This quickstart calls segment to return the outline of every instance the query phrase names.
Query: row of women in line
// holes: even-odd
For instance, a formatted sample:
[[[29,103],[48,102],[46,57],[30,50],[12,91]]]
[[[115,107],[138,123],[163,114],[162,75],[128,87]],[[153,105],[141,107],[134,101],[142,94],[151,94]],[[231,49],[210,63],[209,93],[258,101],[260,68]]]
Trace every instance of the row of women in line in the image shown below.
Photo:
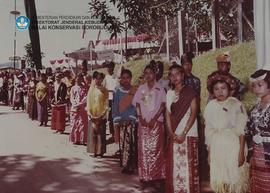
[[[31,70],[24,73],[20,72],[15,74],[8,72],[0,74],[2,79],[3,79],[4,85],[9,85],[1,88],[2,92],[7,94],[2,94],[2,100],[5,104],[9,104],[15,110],[19,110],[20,108],[29,114],[29,118],[32,120],[37,120],[40,122],[40,126],[47,126],[49,118],[48,115],[51,110],[51,128],[56,131],[62,133],[65,131],[66,124],[69,114],[72,125],[82,125],[83,123],[76,121],[76,113],[82,109],[87,120],[87,114],[85,111],[84,101],[86,104],[86,97],[90,83],[89,79],[81,75],[74,80],[71,75],[71,71],[67,70],[63,73],[59,71],[54,74],[48,72],[46,73],[39,73],[37,74],[35,70]],[[70,138],[71,142],[86,144],[87,140],[87,121],[86,122],[79,132],[71,129],[72,132]],[[82,104],[78,103],[82,100]]]
[[[122,164],[126,171],[132,171],[135,164],[132,156],[135,152],[133,142],[137,140],[138,166],[139,177],[143,185],[153,185],[161,192],[190,192],[194,193],[200,192],[198,166],[199,161],[198,154],[198,143],[197,116],[199,109],[199,96],[193,88],[184,84],[185,71],[180,65],[172,65],[169,70],[169,77],[172,87],[166,94],[164,87],[156,81],[156,67],[150,64],[144,68],[144,77],[146,82],[137,88],[131,86],[132,73],[128,70],[122,70],[120,81],[120,87],[116,90],[113,102],[113,116],[115,129],[120,131],[120,146],[122,150]],[[236,81],[232,76],[226,73],[213,73],[208,77],[207,86],[211,98],[204,111],[206,144],[209,152],[210,174],[210,183],[213,190],[221,193],[230,192],[241,193],[248,192],[250,187],[252,193],[265,193],[270,191],[269,183],[270,179],[269,167],[270,161],[269,157],[270,123],[270,72],[265,70],[259,70],[251,75],[252,90],[259,99],[257,104],[251,110],[248,118],[244,105],[234,96]],[[100,104],[104,104],[100,115],[95,115],[90,112],[95,130],[98,134],[102,124],[98,118],[103,116],[107,105],[98,94],[103,93],[102,97],[106,97],[106,92],[98,82],[103,74],[99,74],[96,79],[97,84],[96,91],[92,90],[91,98],[96,98],[92,105],[99,109]],[[165,128],[169,139],[165,147]],[[245,147],[247,143],[249,147],[248,154]],[[102,140],[102,135],[96,138]],[[88,108],[92,108],[90,102]]]
[[[132,72],[126,69],[121,70],[120,84],[114,93],[112,112],[115,140],[119,142],[123,172],[131,174],[138,166],[138,174],[143,186],[154,186],[157,192],[189,192],[193,193],[200,192],[199,178],[198,135],[198,128],[197,117],[199,110],[199,94],[193,86],[187,84],[185,80],[186,72],[183,67],[174,64],[169,69],[169,78],[172,87],[166,91],[165,87],[157,79],[157,65],[150,64],[145,67],[144,72],[145,82],[138,87],[131,86]],[[265,70],[257,70],[250,78],[253,93],[258,97],[258,102],[247,115],[244,105],[235,96],[237,82],[234,77],[227,73],[213,73],[208,77],[207,86],[209,93],[209,101],[204,110],[206,144],[209,153],[210,175],[210,182],[212,189],[216,192],[223,193],[227,192],[244,193],[250,190],[253,193],[266,193],[270,191],[270,160],[270,72]],[[106,121],[109,108],[108,91],[103,85],[104,73],[94,72],[89,90],[82,74],[77,77],[75,86],[71,87],[70,95],[71,107],[71,126],[74,137],[73,143],[87,143],[87,149],[95,156],[102,156],[106,151]],[[36,86],[35,95],[40,106],[46,96],[40,92],[46,83],[46,76],[41,73],[41,80]],[[55,93],[55,100],[50,103],[59,108],[62,104],[56,95],[62,95],[60,91]],[[59,90],[60,85],[53,86]]]

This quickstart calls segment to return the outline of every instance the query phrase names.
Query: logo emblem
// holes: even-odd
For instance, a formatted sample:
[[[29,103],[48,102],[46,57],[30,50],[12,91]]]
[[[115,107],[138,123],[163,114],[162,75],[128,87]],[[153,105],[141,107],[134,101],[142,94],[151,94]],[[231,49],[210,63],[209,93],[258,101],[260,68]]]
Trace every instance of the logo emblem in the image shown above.
[[[28,29],[30,25],[30,21],[29,18],[28,18],[25,16],[20,16],[16,18],[16,27],[20,30],[26,30]]]

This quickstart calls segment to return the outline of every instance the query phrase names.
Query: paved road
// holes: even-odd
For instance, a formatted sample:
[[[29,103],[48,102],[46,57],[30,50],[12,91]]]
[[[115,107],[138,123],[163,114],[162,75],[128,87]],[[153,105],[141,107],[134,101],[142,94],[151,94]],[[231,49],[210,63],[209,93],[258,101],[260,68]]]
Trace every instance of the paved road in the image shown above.
[[[107,193],[116,193],[141,192],[137,175],[125,175],[121,174],[118,160],[113,158],[95,159],[89,156],[86,152],[85,146],[76,146],[68,142],[68,135],[57,134],[48,127],[39,127],[38,122],[29,120],[26,114],[19,111],[12,111],[10,107],[0,106],[0,193],[94,193],[104,192]],[[109,152],[114,150],[111,144]]]
[[[117,148],[112,144],[107,146],[108,153],[106,158],[100,159],[91,158],[86,151],[86,146],[75,146],[69,142],[69,128],[67,127],[67,134],[57,134],[48,127],[39,127],[39,122],[29,120],[26,114],[20,111],[13,111],[10,107],[0,106],[0,193],[98,193],[102,192],[107,193],[127,193],[152,192],[148,190],[142,191],[137,175],[125,175],[121,174],[118,160],[112,157]],[[208,183],[203,183],[202,193],[209,192]]]

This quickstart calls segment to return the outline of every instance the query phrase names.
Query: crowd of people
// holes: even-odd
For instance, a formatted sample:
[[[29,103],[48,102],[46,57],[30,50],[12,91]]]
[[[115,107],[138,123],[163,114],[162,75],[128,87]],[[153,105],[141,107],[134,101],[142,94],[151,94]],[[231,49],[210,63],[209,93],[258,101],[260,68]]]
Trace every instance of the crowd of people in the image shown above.
[[[3,103],[11,106],[15,111],[20,108],[29,114],[30,119],[39,121],[40,126],[47,126],[48,120],[48,111],[51,111],[51,129],[62,134],[66,128],[66,122],[69,122],[71,130],[69,140],[76,145],[87,145],[87,150],[94,158],[102,158],[106,152],[106,130],[110,132],[114,141],[119,147],[120,162],[122,173],[129,174],[138,173],[143,188],[151,187],[156,192],[168,193],[181,192],[200,193],[199,168],[199,130],[203,127],[200,123],[200,98],[201,86],[200,79],[192,74],[192,60],[194,56],[190,53],[185,53],[181,58],[181,65],[173,64],[169,67],[168,79],[163,76],[164,67],[162,62],[152,60],[144,69],[140,85],[131,85],[132,73],[129,69],[122,68],[119,74],[114,72],[115,63],[111,62],[107,66],[107,74],[96,71],[90,76],[87,72],[87,66],[85,62],[81,73],[76,76],[69,70],[53,72],[49,70],[45,73],[33,70],[22,73],[13,74],[6,72],[0,74],[0,98]],[[203,112],[205,123],[204,131],[210,169],[210,185],[214,192],[221,193],[244,193],[249,191],[253,193],[270,193],[270,156],[270,71],[264,70],[258,70],[250,76],[252,91],[258,98],[257,104],[247,113],[241,100],[243,95],[247,90],[247,86],[230,73],[231,62],[229,54],[225,53],[216,57],[217,70],[209,75],[207,79],[207,88],[209,92],[208,102]]]

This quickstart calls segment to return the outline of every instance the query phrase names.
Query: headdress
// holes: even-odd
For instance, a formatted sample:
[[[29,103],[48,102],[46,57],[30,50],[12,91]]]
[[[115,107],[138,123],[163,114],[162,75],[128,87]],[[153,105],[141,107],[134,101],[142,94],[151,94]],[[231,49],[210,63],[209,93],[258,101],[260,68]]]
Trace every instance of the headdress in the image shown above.
[[[250,81],[253,82],[263,80],[265,79],[268,73],[268,71],[264,70],[261,69],[261,70],[256,71],[255,73],[250,76]]]
[[[214,84],[218,81],[223,81],[227,83],[230,87],[231,90],[234,90],[236,87],[236,83],[233,77],[233,76],[228,73],[220,72],[221,71],[216,71],[214,72],[208,76],[207,83],[207,88],[209,92],[212,92]]]
[[[222,62],[227,63],[229,63],[231,59],[231,57],[229,53],[230,52],[224,52],[224,53],[217,56],[216,58],[216,62],[218,63]]]

